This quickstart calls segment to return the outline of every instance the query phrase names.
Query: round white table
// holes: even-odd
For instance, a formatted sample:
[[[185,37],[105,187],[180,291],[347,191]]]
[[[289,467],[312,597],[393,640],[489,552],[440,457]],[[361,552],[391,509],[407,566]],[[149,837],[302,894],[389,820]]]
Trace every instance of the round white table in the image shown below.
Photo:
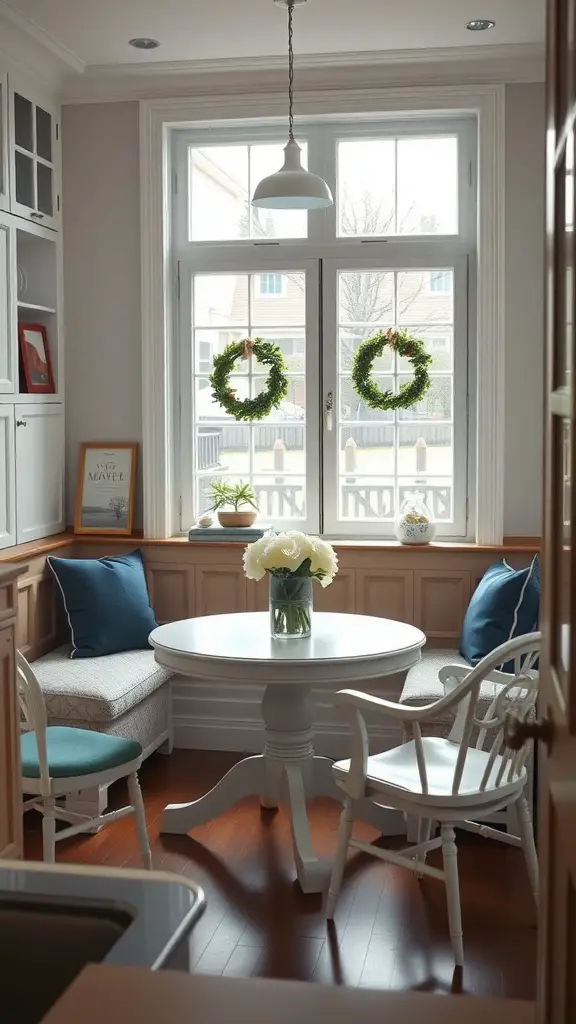
[[[386,619],[353,614],[314,613],[311,638],[275,640],[270,637],[268,612],[216,615],[174,622],[155,628],[150,637],[157,662],[183,675],[225,681],[265,683],[261,709],[266,731],[264,753],[240,760],[208,794],[189,803],[166,807],[160,831],[181,834],[220,815],[246,796],[260,795],[262,806],[274,809],[284,797],[290,814],[295,861],[300,886],[304,892],[321,892],[326,877],[311,844],[306,807],[307,800],[320,795],[342,799],[332,780],[331,759],[314,755],[310,689],[319,684],[335,689],[362,688],[371,681],[406,670],[419,661],[425,635],[414,626]]]

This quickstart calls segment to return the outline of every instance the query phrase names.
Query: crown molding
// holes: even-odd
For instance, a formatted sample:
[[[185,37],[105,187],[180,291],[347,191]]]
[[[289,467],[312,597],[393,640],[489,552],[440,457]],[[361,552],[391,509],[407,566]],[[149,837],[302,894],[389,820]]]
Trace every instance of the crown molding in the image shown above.
[[[63,85],[69,71],[56,56],[5,17],[0,3],[0,64],[3,70],[14,71],[50,91],[55,101],[60,102]]]
[[[374,66],[384,64],[389,65],[435,63],[466,63],[471,60],[492,61],[514,60],[518,58],[544,58],[544,44],[504,44],[441,48],[359,51],[300,54],[295,56],[295,64],[304,69]],[[86,70],[89,77],[101,77],[110,74],[125,78],[142,76],[159,77],[166,75],[218,73],[227,74],[254,71],[286,69],[287,59],[285,54],[269,56],[233,58],[214,58],[200,60],[135,62],[113,65],[89,65]]]
[[[19,29],[33,39],[57,58],[65,68],[71,69],[78,73],[83,73],[86,67],[83,61],[42,28],[33,20],[23,15],[14,9],[7,0],[0,0],[0,12]]]
[[[299,89],[328,89],[384,87],[490,84],[543,81],[545,68],[544,47],[539,43],[453,48],[300,55],[296,60]],[[64,103],[76,103],[148,99],[175,96],[261,92],[270,89],[281,89],[285,80],[286,56],[269,57],[88,66],[82,76],[68,77],[64,87]]]

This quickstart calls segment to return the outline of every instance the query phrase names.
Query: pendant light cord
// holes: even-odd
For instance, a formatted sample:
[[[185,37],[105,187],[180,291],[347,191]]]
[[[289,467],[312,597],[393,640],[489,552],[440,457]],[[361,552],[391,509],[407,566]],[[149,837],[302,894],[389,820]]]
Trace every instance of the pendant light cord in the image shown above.
[[[294,5],[293,0],[288,0],[288,45],[289,67],[288,85],[289,105],[289,142],[295,141],[293,127],[294,123],[293,108],[294,65],[293,40],[293,13]]]

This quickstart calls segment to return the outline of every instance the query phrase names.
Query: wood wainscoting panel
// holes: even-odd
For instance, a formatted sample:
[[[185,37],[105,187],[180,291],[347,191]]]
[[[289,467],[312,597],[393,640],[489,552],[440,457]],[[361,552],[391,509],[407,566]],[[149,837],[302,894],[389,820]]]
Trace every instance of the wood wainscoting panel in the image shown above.
[[[246,611],[268,611],[269,607],[269,578],[267,574],[264,578],[259,581],[251,580],[246,580],[246,592],[247,598]]]
[[[0,588],[0,622],[11,619],[16,615],[17,601],[17,581]]]
[[[424,631],[429,640],[457,640],[460,635],[463,619],[469,602],[471,591],[471,574],[469,570],[414,570],[414,624]]]
[[[53,577],[44,559],[39,565],[37,559],[28,567],[28,571],[18,579],[18,600],[17,641],[18,649],[30,660],[34,660],[54,649],[66,640],[66,624],[63,614],[59,616]]]
[[[352,613],[356,611],[356,574],[353,570],[341,569],[334,578],[332,584],[325,588],[321,587],[320,583],[313,583],[313,602],[315,610],[326,612]]]
[[[356,613],[378,616],[410,623],[413,621],[413,572],[409,570],[376,569],[368,570],[363,569],[356,572]]]
[[[177,566],[171,563],[149,563],[147,567],[147,581],[150,600],[157,622],[161,624],[174,621],[180,619],[192,617],[194,606],[194,565]]]
[[[195,602],[193,614],[196,616],[247,611],[247,597],[246,578],[241,564],[222,565],[224,564],[204,565],[196,564],[195,569],[194,580]]]
[[[18,591],[17,636],[17,647],[25,657],[31,659],[31,655],[34,645],[33,623],[34,619],[34,590],[32,582],[24,578],[20,583]]]

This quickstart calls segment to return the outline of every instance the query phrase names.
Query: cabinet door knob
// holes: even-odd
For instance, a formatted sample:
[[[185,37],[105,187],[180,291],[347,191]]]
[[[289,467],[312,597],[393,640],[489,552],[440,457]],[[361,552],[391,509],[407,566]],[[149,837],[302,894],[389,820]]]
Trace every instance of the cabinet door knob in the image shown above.
[[[508,714],[505,724],[505,743],[511,750],[520,750],[527,741],[531,739],[542,742],[549,750],[551,745],[553,733],[553,726],[551,720],[547,718],[538,719],[534,721],[527,721],[512,714]]]
[[[20,426],[26,427],[27,425],[27,421],[23,420],[17,420],[16,423],[16,427],[22,427]]]
[[[29,217],[40,220],[43,219],[44,215],[42,213],[36,212],[31,212]]]

